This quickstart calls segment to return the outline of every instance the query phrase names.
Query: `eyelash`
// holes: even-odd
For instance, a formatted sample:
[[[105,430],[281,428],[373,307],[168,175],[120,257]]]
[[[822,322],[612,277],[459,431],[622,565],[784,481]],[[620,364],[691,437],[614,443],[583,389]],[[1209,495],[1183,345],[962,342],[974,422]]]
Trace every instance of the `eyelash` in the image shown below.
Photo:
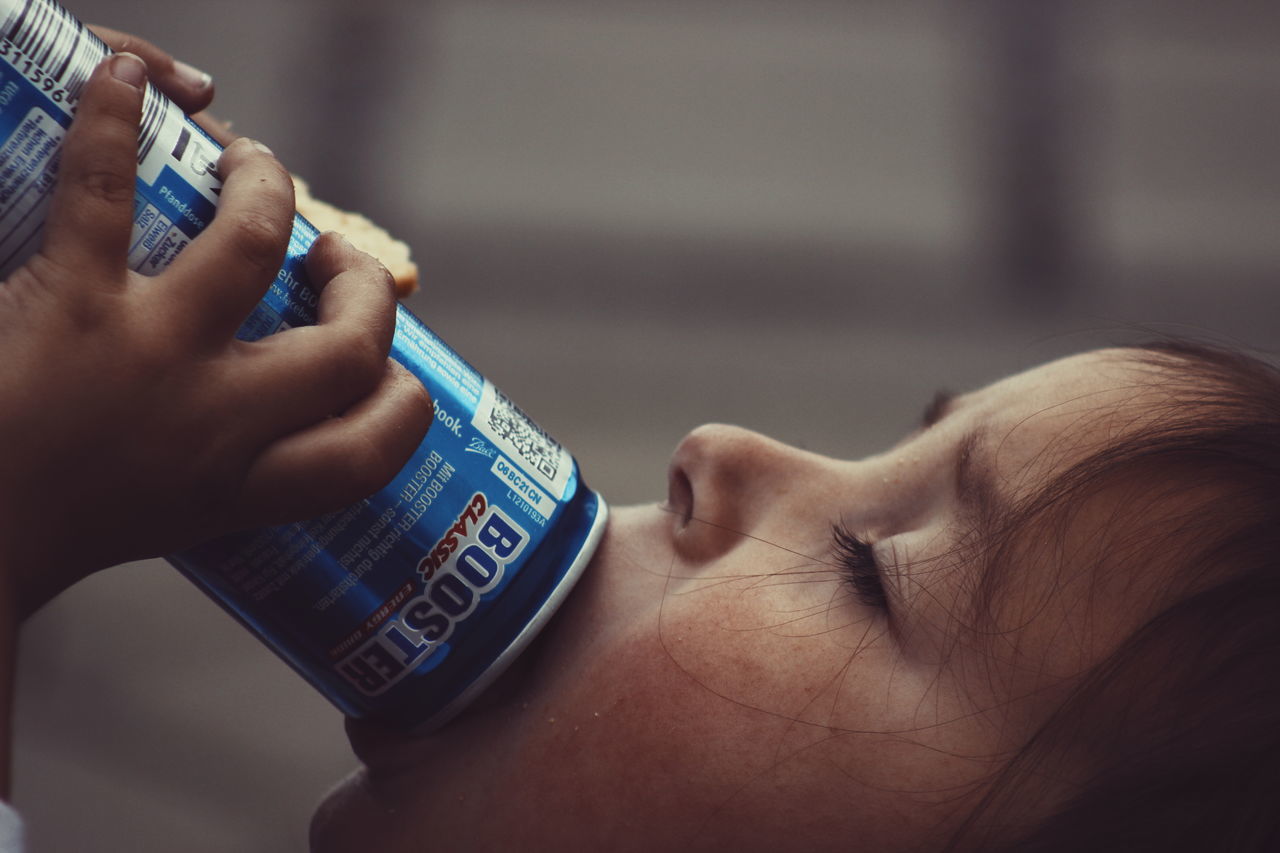
[[[888,610],[888,597],[872,546],[856,535],[842,523],[833,524],[832,533],[835,557],[857,599],[864,605],[883,610]]]

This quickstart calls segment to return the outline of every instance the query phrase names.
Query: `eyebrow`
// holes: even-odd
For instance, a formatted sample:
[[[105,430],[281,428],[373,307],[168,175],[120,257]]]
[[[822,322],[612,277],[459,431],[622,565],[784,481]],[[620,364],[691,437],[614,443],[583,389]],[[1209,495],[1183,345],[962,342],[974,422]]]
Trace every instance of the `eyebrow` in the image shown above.
[[[979,425],[965,435],[958,444],[954,474],[955,488],[961,516],[972,523],[978,530],[990,518],[1002,502],[995,483],[992,465],[981,465],[979,450],[984,444],[988,434],[984,426]]]
[[[957,395],[946,389],[938,389],[923,411],[920,421],[921,428],[927,429],[943,419],[953,407]]]
[[[954,451],[952,473],[959,538],[952,553],[966,553],[972,544],[978,543],[977,554],[981,571],[961,583],[970,591],[955,602],[956,612],[968,614],[957,621],[960,631],[978,640],[985,636],[975,615],[982,601],[989,607],[995,592],[989,582],[991,578],[987,571],[986,547],[1007,508],[1011,505],[998,486],[994,454],[987,449],[991,447],[992,430],[983,417],[959,439]],[[945,390],[938,390],[923,411],[920,430],[927,430],[956,411],[961,396]]]
[[[971,522],[975,528],[983,524],[1001,504],[1001,499],[995,484],[992,467],[982,466],[976,460],[980,455],[978,451],[985,441],[988,433],[982,423],[962,437],[958,445],[954,473],[954,484],[961,517]],[[938,389],[921,414],[921,429],[928,429],[948,416],[955,409],[959,395],[946,389]]]

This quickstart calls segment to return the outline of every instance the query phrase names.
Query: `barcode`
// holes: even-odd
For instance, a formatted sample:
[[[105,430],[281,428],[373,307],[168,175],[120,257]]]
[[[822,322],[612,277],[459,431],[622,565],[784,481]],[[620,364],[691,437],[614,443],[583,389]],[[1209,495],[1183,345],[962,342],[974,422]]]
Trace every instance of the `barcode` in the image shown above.
[[[539,427],[501,392],[495,389],[495,399],[488,418],[488,426],[495,435],[503,439],[530,465],[551,480],[555,480],[560,462],[564,454],[562,446]]]
[[[52,0],[23,0],[19,3],[12,3],[0,26],[0,34],[40,71],[34,76],[31,69],[19,69],[38,87],[44,79],[66,92],[64,107],[70,110],[78,99],[92,71],[109,51],[106,45],[69,12]],[[149,84],[144,107],[139,139],[139,164],[144,160],[155,144],[165,117],[167,101]]]

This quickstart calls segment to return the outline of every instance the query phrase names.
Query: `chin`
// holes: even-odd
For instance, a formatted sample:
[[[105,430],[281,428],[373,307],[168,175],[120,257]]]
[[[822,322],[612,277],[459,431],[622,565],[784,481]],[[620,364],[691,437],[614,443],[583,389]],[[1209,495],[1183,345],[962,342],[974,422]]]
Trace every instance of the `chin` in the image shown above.
[[[614,513],[599,550],[556,616],[511,666],[472,705],[444,727],[421,737],[366,721],[347,720],[346,729],[353,751],[364,766],[340,782],[320,804],[311,822],[311,849],[317,853],[363,853],[370,850],[418,852],[426,845],[446,850],[457,841],[462,848],[479,844],[477,834],[495,828],[491,802],[486,805],[483,792],[496,780],[517,772],[511,763],[524,745],[544,734],[545,720],[528,710],[565,703],[570,695],[593,690],[581,680],[587,661],[599,662],[600,644],[661,597],[661,576],[636,569],[648,566],[671,524],[672,514],[654,506],[625,508]],[[465,830],[464,839],[453,837]]]
[[[379,837],[388,829],[390,812],[379,806],[372,795],[365,770],[361,769],[354,772],[337,784],[322,800],[311,819],[309,835],[311,852],[316,853],[355,853],[355,851],[382,849],[391,839]]]

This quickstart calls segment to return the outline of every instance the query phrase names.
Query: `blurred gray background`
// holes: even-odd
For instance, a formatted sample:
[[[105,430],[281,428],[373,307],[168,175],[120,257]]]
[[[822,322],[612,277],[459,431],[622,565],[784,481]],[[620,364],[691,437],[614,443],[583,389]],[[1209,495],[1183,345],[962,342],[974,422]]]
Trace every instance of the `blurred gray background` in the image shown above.
[[[883,447],[911,425],[937,386],[964,389],[1063,353],[1160,329],[1273,349],[1280,341],[1280,166],[1280,6],[1260,0],[970,0],[783,0],[764,2],[645,0],[271,0],[72,0],[82,18],[142,34],[216,76],[219,112],[267,144],[322,197],[368,213],[413,244],[426,284],[410,306],[579,455],[588,479],[616,504],[663,497],[667,456],[685,430],[707,420],[733,421],[831,455],[859,455]],[[161,561],[103,572],[54,602],[25,628],[17,718],[16,802],[29,821],[33,851],[303,851],[312,804],[353,764],[335,711]]]

